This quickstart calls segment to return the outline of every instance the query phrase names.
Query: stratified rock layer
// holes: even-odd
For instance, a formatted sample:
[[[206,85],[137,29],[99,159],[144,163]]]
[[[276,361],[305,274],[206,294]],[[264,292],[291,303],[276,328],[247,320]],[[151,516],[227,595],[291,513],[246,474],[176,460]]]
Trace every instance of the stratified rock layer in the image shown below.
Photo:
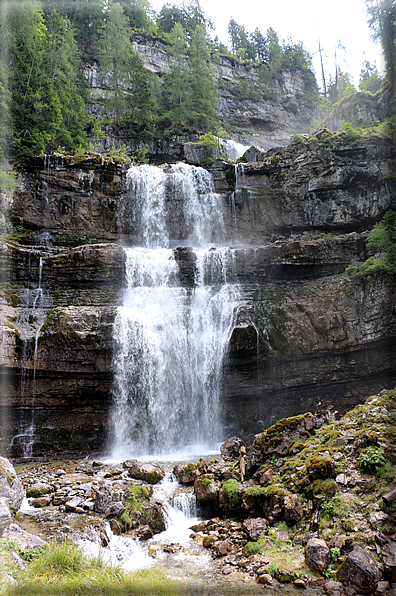
[[[268,152],[257,162],[237,166],[218,161],[210,167],[216,188],[221,195],[227,242],[232,247],[233,265],[228,274],[229,283],[240,283],[240,304],[223,376],[222,403],[226,435],[248,439],[283,416],[315,409],[319,400],[342,411],[375,390],[391,385],[395,377],[396,324],[394,287],[389,279],[375,279],[358,285],[342,274],[347,266],[362,263],[368,256],[366,240],[371,228],[396,201],[390,177],[391,150],[384,142],[369,140],[356,145],[327,145],[319,142]],[[2,387],[3,452],[20,453],[20,442],[11,439],[31,424],[34,403],[35,454],[62,451],[91,453],[104,447],[112,395],[113,369],[112,329],[117,307],[121,302],[124,285],[124,250],[115,241],[140,242],[141,232],[131,217],[126,217],[126,166],[103,162],[99,159],[32,159],[21,172],[10,213],[13,223],[31,230],[28,247],[5,242],[1,245],[2,289],[0,296]],[[185,247],[175,249],[181,286],[193,285],[196,263],[193,251]],[[171,241],[187,239],[177,196],[170,196],[169,223]],[[31,305],[29,316],[22,320],[22,309],[33,302],[40,305],[40,317]],[[207,283],[222,281],[211,278]]]

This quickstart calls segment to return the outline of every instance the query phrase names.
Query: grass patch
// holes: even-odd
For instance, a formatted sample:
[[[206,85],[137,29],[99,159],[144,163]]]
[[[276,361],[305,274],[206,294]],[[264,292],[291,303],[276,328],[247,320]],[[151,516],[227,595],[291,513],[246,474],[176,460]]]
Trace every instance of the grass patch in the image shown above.
[[[181,588],[156,571],[151,569],[131,574],[126,573],[119,568],[106,565],[101,558],[88,558],[74,545],[65,541],[61,544],[53,544],[45,549],[25,570],[18,572],[18,585],[8,588],[7,595],[54,596],[126,596],[154,594],[163,595],[171,595],[182,594]]]

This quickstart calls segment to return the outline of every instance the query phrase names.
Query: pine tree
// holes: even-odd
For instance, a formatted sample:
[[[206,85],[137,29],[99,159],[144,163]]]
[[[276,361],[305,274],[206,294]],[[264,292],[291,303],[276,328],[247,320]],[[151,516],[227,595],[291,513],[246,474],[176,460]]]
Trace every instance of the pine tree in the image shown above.
[[[62,121],[61,106],[49,73],[49,64],[46,39],[46,31],[42,14],[39,9],[38,3],[34,0],[23,0],[13,4],[9,19],[10,47],[12,74],[10,81],[10,90],[12,95],[11,110],[14,136],[13,144],[16,154],[28,155],[44,151],[49,147],[51,139],[55,138]]]
[[[0,46],[0,167],[4,164],[9,154],[12,133],[10,108],[11,98],[9,87],[10,81],[10,53],[9,51],[10,45],[8,19],[9,17],[10,3],[2,3],[0,6],[0,33],[2,42]]]
[[[100,65],[105,74],[111,77],[110,89],[107,95],[107,108],[113,115],[115,124],[119,127],[128,120],[132,124],[139,125],[139,129],[146,129],[151,127],[152,91],[150,84],[149,74],[145,69],[139,56],[134,52],[129,40],[128,20],[123,11],[122,6],[118,3],[111,3],[107,12],[101,45]]]
[[[218,122],[218,117],[215,108],[217,101],[217,85],[215,81],[210,58],[210,53],[207,44],[204,26],[198,25],[192,35],[190,50],[190,82],[191,92],[189,100],[189,122],[191,127],[197,130],[206,132],[213,129]]]
[[[61,108],[62,122],[56,137],[52,141],[52,148],[62,145],[71,150],[86,144],[86,115],[84,102],[77,89],[76,82],[78,67],[78,49],[73,34],[69,19],[60,15],[54,10],[47,21],[47,56],[49,63],[49,73],[54,89],[58,96]]]

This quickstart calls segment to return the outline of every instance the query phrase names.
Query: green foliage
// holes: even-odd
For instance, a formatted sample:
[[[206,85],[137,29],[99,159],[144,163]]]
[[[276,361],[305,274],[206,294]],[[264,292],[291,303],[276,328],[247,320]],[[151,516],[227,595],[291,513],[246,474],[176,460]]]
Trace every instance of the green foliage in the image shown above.
[[[152,119],[152,90],[149,74],[144,67],[141,59],[133,50],[129,41],[128,20],[123,11],[121,4],[114,2],[110,2],[100,47],[100,64],[105,73],[111,75],[111,80],[107,97],[107,103],[108,115],[114,114],[114,121],[118,128],[123,125],[141,132],[151,129]]]
[[[237,506],[240,502],[241,491],[240,491],[237,480],[233,479],[228,479],[222,486],[222,490],[228,501],[234,505]]]
[[[321,513],[326,517],[331,518],[335,517],[342,518],[349,516],[351,511],[348,503],[345,497],[341,494],[337,494],[330,499],[323,501],[320,507]]]
[[[346,274],[356,281],[360,280],[363,281],[378,278],[388,277],[394,279],[396,275],[396,212],[390,209],[380,222],[375,225],[367,242],[371,256],[362,264],[358,266],[351,266],[346,269]]]
[[[381,87],[383,79],[379,74],[375,62],[372,65],[368,60],[364,60],[362,68],[360,73],[359,84],[359,88],[361,91],[368,92],[375,94]]]
[[[53,596],[93,596],[106,596],[112,594],[162,594],[167,595],[182,594],[178,587],[154,570],[147,570],[131,575],[124,572],[117,566],[107,565],[100,557],[88,558],[75,545],[65,541],[62,545],[54,543],[47,547],[34,559],[28,564],[27,568],[18,572],[18,583],[8,588],[7,594],[24,596],[28,594],[32,596],[47,594]]]
[[[396,5],[394,0],[366,0],[366,7],[368,15],[368,22],[373,31],[373,39],[380,41],[385,59],[387,75],[391,88],[394,91],[396,83],[396,65],[395,56],[396,34]]]
[[[331,549],[330,547],[331,559],[332,563],[335,563],[338,557],[340,557],[341,553],[340,549],[337,547],[332,547]]]
[[[359,456],[359,463],[361,470],[365,473],[370,474],[374,474],[378,473],[381,468],[385,466],[386,460],[384,453],[384,449],[380,447],[369,446],[369,447],[362,451]]]

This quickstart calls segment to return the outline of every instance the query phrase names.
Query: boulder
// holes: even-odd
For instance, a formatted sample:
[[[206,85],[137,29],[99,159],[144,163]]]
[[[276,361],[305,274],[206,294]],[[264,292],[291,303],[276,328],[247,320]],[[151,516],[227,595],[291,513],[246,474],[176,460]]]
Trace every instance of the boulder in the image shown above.
[[[202,475],[196,478],[194,484],[194,490],[198,501],[213,501],[218,500],[219,491],[220,487],[220,482],[214,480],[214,475]]]
[[[39,497],[32,500],[31,505],[36,508],[40,508],[48,506],[51,504],[51,498],[48,496],[41,496],[43,497]]]
[[[108,518],[115,518],[119,517],[124,513],[125,509],[124,505],[120,502],[118,502],[111,505],[110,506],[105,512],[105,517]]]
[[[127,469],[130,477],[137,479],[142,480],[150,484],[155,484],[161,481],[165,476],[165,471],[158,465],[152,463],[148,463],[140,462],[136,460],[128,460],[123,463],[123,467]]]
[[[54,488],[51,485],[44,483],[39,482],[32,485],[28,488],[26,492],[26,496],[30,498],[30,497],[37,498],[53,492],[54,492]]]
[[[267,523],[265,519],[259,517],[257,518],[248,518],[242,522],[242,526],[252,541],[257,541],[261,535],[265,534],[267,530]]]
[[[383,575],[379,565],[365,550],[356,545],[352,552],[348,554],[344,562],[338,570],[336,575],[338,580],[354,588],[359,594],[374,594],[378,583]]]
[[[197,476],[199,476],[201,472],[198,468],[197,464],[193,463],[186,464],[180,464],[176,465],[173,469],[173,473],[178,481],[182,484],[193,484]]]
[[[396,581],[396,542],[391,542],[384,547],[382,551],[382,555],[384,566],[385,574],[389,581],[395,583]]]
[[[325,541],[320,539],[315,538],[311,538],[308,542],[305,548],[305,561],[308,566],[312,571],[321,573],[327,568],[331,561],[331,557],[330,550]]]
[[[95,496],[95,500],[94,511],[98,513],[104,513],[110,506],[112,504],[121,500],[122,495],[118,492],[113,490],[111,482],[107,481],[97,490]]]
[[[15,541],[19,544],[20,549],[23,550],[34,548],[43,548],[47,543],[37,536],[29,533],[24,530],[14,523],[13,523],[3,532],[3,538]]]
[[[299,522],[303,517],[303,511],[302,504],[300,500],[297,495],[293,494],[284,497],[283,502],[283,509],[286,521],[289,526],[293,526]]]
[[[10,524],[12,520],[11,514],[10,512],[9,503],[8,499],[3,497],[4,498],[0,498],[0,535],[2,535],[4,531]]]
[[[221,445],[220,450],[222,458],[227,461],[231,460],[235,460],[239,458],[240,450],[241,446],[247,447],[244,441],[238,437],[232,437],[228,439]]]
[[[214,556],[219,557],[226,555],[229,552],[233,550],[233,546],[231,541],[227,539],[226,540],[218,541],[214,542],[213,547],[213,552]]]
[[[25,492],[21,482],[17,475],[15,470],[10,461],[6,458],[0,457],[0,498],[4,498],[8,500],[9,507],[14,512],[18,511],[22,503],[22,501],[25,496]]]

